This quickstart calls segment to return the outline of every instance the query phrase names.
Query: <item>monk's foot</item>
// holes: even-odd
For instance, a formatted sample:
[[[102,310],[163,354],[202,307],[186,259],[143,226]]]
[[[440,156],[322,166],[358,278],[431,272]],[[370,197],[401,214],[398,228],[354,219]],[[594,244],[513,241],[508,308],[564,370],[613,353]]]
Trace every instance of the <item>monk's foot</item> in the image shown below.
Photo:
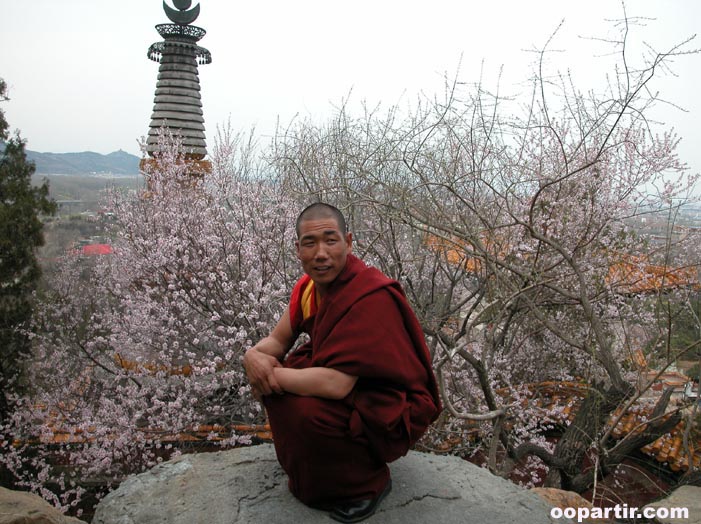
[[[353,523],[361,521],[373,515],[381,502],[389,493],[392,488],[392,482],[390,478],[387,484],[383,491],[376,497],[372,499],[366,499],[342,504],[334,508],[330,515],[334,520],[345,523]]]

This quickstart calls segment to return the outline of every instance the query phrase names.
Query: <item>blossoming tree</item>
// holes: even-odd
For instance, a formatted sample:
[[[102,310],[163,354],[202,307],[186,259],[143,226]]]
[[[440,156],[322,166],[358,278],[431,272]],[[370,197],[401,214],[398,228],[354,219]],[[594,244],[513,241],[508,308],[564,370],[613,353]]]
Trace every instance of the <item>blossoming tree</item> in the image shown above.
[[[82,493],[77,480],[97,475],[118,478],[154,464],[174,439],[216,424],[225,445],[248,439],[230,429],[233,425],[261,421],[260,405],[252,399],[240,361],[241,354],[269,332],[284,308],[291,285],[300,272],[293,259],[294,222],[298,206],[261,177],[249,144],[226,131],[221,134],[212,157],[212,172],[205,177],[191,176],[176,139],[165,137],[161,153],[145,174],[148,187],[138,195],[112,191],[107,195],[106,208],[115,218],[110,227],[113,253],[93,261],[71,254],[65,257],[39,312],[33,333],[35,353],[29,367],[34,387],[31,395],[17,400],[19,408],[3,442],[3,461],[24,483],[60,505],[73,504]],[[74,467],[71,474],[55,469],[57,458],[51,449],[61,443],[63,459]]]

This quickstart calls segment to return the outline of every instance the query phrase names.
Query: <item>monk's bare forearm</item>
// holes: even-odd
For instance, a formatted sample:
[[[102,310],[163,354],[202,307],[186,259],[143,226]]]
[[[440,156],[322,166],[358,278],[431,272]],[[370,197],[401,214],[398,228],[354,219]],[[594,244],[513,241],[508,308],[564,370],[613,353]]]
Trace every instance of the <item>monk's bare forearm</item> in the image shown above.
[[[303,396],[314,396],[331,399],[341,399],[347,396],[353,388],[358,378],[330,368],[318,367],[312,367],[303,369],[283,368],[275,368],[274,372],[278,383],[284,391]]]
[[[274,357],[280,361],[285,355],[288,349],[287,345],[271,336],[267,336],[259,341],[251,350],[256,350],[260,352]]]

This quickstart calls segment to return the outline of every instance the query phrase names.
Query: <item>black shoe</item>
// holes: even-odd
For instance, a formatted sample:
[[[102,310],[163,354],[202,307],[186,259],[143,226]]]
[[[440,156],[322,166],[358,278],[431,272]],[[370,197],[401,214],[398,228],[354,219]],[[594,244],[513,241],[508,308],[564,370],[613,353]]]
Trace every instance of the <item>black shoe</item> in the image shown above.
[[[365,499],[342,504],[336,507],[330,514],[331,518],[337,521],[345,523],[353,523],[358,522],[367,518],[374,514],[380,503],[389,493],[392,488],[392,482],[390,478],[385,488],[377,497],[370,499]]]

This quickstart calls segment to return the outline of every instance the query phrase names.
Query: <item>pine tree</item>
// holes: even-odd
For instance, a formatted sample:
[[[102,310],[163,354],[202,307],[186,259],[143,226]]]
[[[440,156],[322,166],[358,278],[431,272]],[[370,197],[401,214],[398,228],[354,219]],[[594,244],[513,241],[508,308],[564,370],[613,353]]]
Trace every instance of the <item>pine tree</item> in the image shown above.
[[[33,163],[27,160],[24,141],[17,135],[10,137],[4,112],[0,109],[0,145],[4,146],[4,151],[0,148],[0,423],[6,419],[10,410],[9,393],[20,393],[22,383],[20,374],[22,358],[29,352],[30,341],[21,329],[27,326],[32,314],[32,295],[41,273],[36,257],[35,249],[43,244],[43,230],[39,214],[54,214],[56,205],[48,196],[48,186],[46,182],[41,187],[32,187],[31,178],[35,168]],[[0,78],[0,101],[7,101],[6,83]]]

